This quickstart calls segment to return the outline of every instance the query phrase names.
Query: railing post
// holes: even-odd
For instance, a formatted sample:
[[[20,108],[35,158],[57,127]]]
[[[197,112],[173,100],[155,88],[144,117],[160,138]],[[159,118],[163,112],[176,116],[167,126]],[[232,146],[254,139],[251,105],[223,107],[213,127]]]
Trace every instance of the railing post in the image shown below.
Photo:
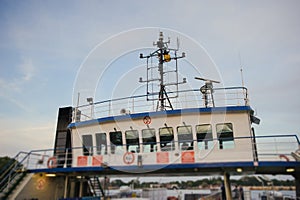
[[[65,155],[64,168],[68,167],[67,166],[68,158],[68,153],[69,149],[67,147]]]
[[[31,153],[28,153],[27,159],[26,163],[28,169],[29,166],[30,154]],[[25,167],[24,165],[23,167]]]
[[[109,117],[111,114],[111,101],[109,101]]]
[[[132,113],[134,113],[134,98],[132,98]]]

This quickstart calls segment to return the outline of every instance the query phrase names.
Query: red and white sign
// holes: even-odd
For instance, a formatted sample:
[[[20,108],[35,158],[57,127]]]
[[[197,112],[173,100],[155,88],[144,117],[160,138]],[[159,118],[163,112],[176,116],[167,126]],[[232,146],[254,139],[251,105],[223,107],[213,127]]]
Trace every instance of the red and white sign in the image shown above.
[[[135,159],[135,157],[133,153],[131,152],[126,152],[123,156],[123,161],[125,164],[129,164],[128,165],[133,163]]]
[[[103,156],[99,155],[97,156],[93,156],[92,161],[92,165],[95,166],[101,166],[101,165],[103,161]]]
[[[161,164],[165,164],[169,163],[169,153],[167,152],[157,152],[156,155],[156,162]]]
[[[78,156],[77,159],[77,165],[78,167],[83,166],[87,166],[88,160],[88,156]]]
[[[185,151],[181,153],[181,162],[184,163],[193,163],[195,162],[194,151]]]
[[[43,179],[38,179],[36,183],[36,189],[39,190],[43,190],[45,187],[45,183],[47,182]]]

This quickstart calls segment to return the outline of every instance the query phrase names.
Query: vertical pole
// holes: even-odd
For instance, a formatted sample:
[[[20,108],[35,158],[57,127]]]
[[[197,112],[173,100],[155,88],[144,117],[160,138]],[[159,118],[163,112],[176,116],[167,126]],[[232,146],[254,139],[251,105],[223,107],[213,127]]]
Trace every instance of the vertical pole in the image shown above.
[[[298,174],[296,169],[296,173],[293,175],[295,179],[296,193],[296,199],[300,199],[300,175],[298,171]]]
[[[65,155],[64,166],[62,167],[66,168],[67,167],[68,157],[69,152],[68,154],[69,149],[67,147],[66,150],[66,154]]]
[[[82,197],[83,193],[83,178],[80,179],[79,193],[79,197]]]
[[[231,186],[230,181],[230,177],[229,173],[225,172],[224,175],[224,184],[226,195],[226,200],[232,200]]]
[[[68,176],[65,176],[65,180],[64,191],[64,198],[67,198],[68,192]]]
[[[160,102],[160,110],[165,110],[164,100],[165,102],[164,95],[164,77],[164,71],[163,67],[164,59],[163,51],[164,45],[163,38],[163,34],[161,31],[159,38],[159,42],[158,40],[157,45],[159,48],[159,61],[158,70],[160,74],[160,90],[159,94]]]
[[[160,104],[160,110],[164,110],[165,107],[164,102],[164,81],[163,77],[164,79],[163,74],[164,76],[163,69],[163,52],[161,49],[160,54],[161,54],[160,57],[159,67],[160,77],[160,90],[159,94]]]

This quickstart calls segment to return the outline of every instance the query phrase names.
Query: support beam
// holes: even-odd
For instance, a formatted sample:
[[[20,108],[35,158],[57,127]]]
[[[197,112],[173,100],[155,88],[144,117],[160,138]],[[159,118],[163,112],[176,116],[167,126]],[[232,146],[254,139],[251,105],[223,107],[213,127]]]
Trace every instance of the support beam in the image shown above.
[[[68,178],[69,180],[68,175],[65,176],[64,190],[64,198],[67,198],[68,192]]]
[[[83,193],[83,181],[84,181],[82,177],[80,180],[79,193],[79,197],[82,197]]]
[[[224,174],[224,184],[226,195],[226,200],[232,200],[231,185],[230,180],[230,176],[226,171]]]
[[[300,174],[296,172],[297,173],[293,173],[295,174],[293,175],[295,179],[296,193],[296,199],[300,199]]]

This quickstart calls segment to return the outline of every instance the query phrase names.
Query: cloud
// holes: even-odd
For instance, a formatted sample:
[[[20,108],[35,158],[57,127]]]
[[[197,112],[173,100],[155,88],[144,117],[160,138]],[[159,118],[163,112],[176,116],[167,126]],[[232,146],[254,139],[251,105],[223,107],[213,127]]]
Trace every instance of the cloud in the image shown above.
[[[30,81],[34,76],[35,69],[32,63],[32,60],[29,58],[24,58],[22,63],[19,66],[19,68],[22,74],[22,76],[21,80],[23,80],[25,82]]]
[[[22,99],[20,99],[18,95],[22,93],[25,87],[25,85],[32,81],[32,80],[35,75],[35,68],[30,58],[23,58],[20,64],[16,67],[15,66],[15,71],[10,72],[14,74],[12,78],[8,77],[0,77],[0,97],[6,100],[6,101],[15,105],[26,112],[30,112],[30,108],[26,105],[22,103]]]
[[[22,118],[17,117],[13,120],[2,117],[0,121],[0,125],[2,129],[1,136],[1,155],[0,156],[12,156],[16,155],[20,151],[29,151],[33,149],[43,149],[51,147],[54,143],[53,140],[55,132],[55,118],[51,121],[45,121],[37,120],[27,121]]]
[[[18,64],[11,73],[13,73],[12,77],[0,77],[0,87],[2,91],[7,91],[5,92],[11,91],[15,92],[20,90],[25,83],[31,81],[35,74],[35,68],[33,64],[32,63],[32,59],[23,57],[21,61],[22,62]]]

